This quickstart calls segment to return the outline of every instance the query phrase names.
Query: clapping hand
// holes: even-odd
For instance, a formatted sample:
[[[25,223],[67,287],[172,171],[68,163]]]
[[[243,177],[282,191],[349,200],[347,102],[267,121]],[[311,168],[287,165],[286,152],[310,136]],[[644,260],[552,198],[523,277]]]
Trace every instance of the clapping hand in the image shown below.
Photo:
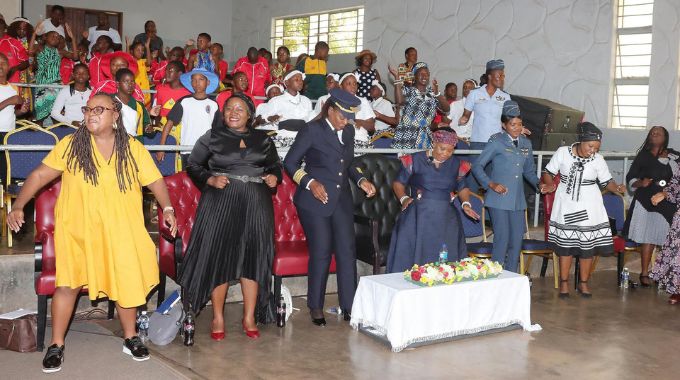
[[[434,95],[439,93],[439,89],[438,82],[435,77],[435,79],[432,80],[432,87]]]

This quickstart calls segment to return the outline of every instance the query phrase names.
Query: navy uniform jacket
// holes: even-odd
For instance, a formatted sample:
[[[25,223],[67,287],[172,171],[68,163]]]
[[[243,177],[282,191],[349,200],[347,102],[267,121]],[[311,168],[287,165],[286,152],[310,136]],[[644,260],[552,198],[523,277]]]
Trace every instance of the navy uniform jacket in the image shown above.
[[[310,121],[297,135],[284,160],[284,167],[298,185],[294,198],[294,202],[297,207],[314,212],[321,216],[331,216],[338,205],[352,209],[353,205],[348,177],[356,183],[363,178],[361,169],[353,163],[354,155],[354,129],[350,124],[342,130],[342,140],[344,144],[340,143],[337,133],[325,120]],[[324,204],[313,196],[312,191],[305,189],[312,179],[323,184],[328,195],[328,203]],[[301,165],[304,158],[305,164],[304,170]]]
[[[491,136],[487,145],[472,166],[472,172],[481,185],[487,190],[485,197],[485,206],[505,210],[523,210],[527,207],[524,191],[523,178],[535,189],[539,181],[536,171],[531,143],[525,136],[520,135],[518,141],[518,147],[515,147],[510,136],[504,131]],[[499,183],[506,187],[508,191],[504,196],[488,188],[490,182]],[[484,169],[489,162],[493,162],[490,177]]]

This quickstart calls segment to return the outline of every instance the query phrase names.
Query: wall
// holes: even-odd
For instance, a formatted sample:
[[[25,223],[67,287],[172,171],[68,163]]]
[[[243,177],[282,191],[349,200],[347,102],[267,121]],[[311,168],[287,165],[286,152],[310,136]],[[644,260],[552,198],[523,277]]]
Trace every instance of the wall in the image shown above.
[[[21,11],[21,0],[3,0],[0,4],[0,14],[2,14],[9,25],[12,19],[20,15]]]
[[[610,124],[612,62],[614,34],[614,0],[430,0],[426,1],[350,0],[282,1],[274,2],[235,0],[232,28],[233,46],[237,52],[244,52],[248,46],[270,47],[271,19],[275,17],[365,5],[364,45],[378,54],[377,68],[385,78],[388,63],[395,65],[404,60],[403,53],[408,46],[417,46],[420,60],[429,62],[434,77],[441,83],[452,81],[460,84],[467,77],[478,78],[483,73],[485,62],[492,58],[503,58],[506,63],[506,89],[509,93],[545,98],[586,111],[586,119],[606,128]],[[680,0],[655,0],[654,37],[649,117],[649,125],[662,124],[675,130],[677,115],[677,88]],[[645,136],[645,131],[609,130],[605,132],[604,150],[628,150],[636,148]],[[329,67],[338,59],[344,65],[340,71],[353,69],[350,57],[331,57]],[[680,148],[680,134],[674,132],[672,141]]]
[[[122,38],[126,34],[131,38],[144,31],[143,27],[146,20],[153,19],[156,23],[159,36],[164,39],[165,46],[183,46],[185,41],[190,38],[196,39],[198,32],[206,32],[211,34],[213,41],[222,43],[225,47],[225,51],[230,51],[232,12],[232,0],[202,0],[189,3],[183,0],[119,0],[114,2],[105,0],[60,0],[56,1],[42,0],[25,1],[25,16],[35,24],[45,15],[46,4],[60,4],[66,7],[72,7],[107,10],[123,12],[123,27]]]

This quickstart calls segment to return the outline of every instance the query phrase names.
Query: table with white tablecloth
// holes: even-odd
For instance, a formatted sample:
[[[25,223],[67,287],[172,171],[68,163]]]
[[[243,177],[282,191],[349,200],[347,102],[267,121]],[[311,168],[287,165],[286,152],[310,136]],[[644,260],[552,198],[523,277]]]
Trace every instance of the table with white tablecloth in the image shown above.
[[[530,289],[528,277],[504,270],[498,278],[459,282],[449,285],[424,287],[405,280],[403,273],[368,276],[361,277],[352,308],[351,326],[355,328],[367,328],[387,340],[394,352],[399,352],[408,346],[496,329],[519,325],[526,331],[541,330],[539,325],[531,325],[530,312]]]

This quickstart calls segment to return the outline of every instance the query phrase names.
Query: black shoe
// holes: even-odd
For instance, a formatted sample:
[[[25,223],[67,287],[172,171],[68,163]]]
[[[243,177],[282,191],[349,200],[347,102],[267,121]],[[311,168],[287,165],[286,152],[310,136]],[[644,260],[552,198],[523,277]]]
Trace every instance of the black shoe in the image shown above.
[[[345,321],[349,322],[351,319],[351,313],[346,311],[343,311],[343,317],[344,321]]]
[[[42,363],[43,366],[42,371],[45,373],[52,373],[60,371],[62,364],[64,360],[64,345],[58,347],[55,343],[48,347],[48,348]]]
[[[123,353],[133,356],[131,357],[136,361],[144,361],[150,358],[149,352],[147,348],[138,336],[134,336],[131,338],[125,339],[123,349]]]
[[[310,309],[310,314],[313,324],[317,326],[324,326],[326,325],[326,321],[324,317],[323,310],[321,309]]]
[[[564,292],[566,293],[559,292],[558,295],[559,298],[562,299],[569,298],[570,296],[569,292]],[[560,280],[560,284],[563,283],[568,283],[568,280]]]
[[[577,290],[578,294],[579,292],[582,298],[592,298],[592,294],[590,293],[583,292],[582,288],[582,284],[586,284],[589,282],[587,281],[580,281],[579,283],[579,287]]]

